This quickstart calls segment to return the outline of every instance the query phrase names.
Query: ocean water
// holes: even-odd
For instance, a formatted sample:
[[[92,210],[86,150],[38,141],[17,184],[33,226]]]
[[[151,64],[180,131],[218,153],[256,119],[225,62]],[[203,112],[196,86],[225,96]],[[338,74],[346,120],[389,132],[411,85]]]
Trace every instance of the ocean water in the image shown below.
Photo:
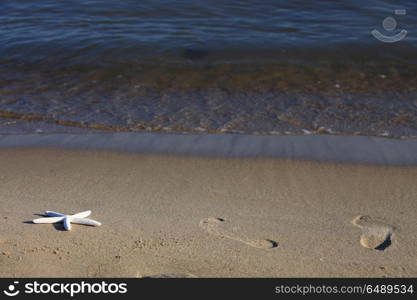
[[[0,134],[124,131],[137,131],[193,133],[232,133],[256,135],[303,135],[308,134],[367,135],[400,138],[417,138],[417,2],[413,0],[395,1],[373,0],[365,1],[349,0],[291,1],[145,0],[141,1],[125,0],[60,0],[1,0],[0,8]],[[393,42],[382,42],[371,33],[375,30]]]

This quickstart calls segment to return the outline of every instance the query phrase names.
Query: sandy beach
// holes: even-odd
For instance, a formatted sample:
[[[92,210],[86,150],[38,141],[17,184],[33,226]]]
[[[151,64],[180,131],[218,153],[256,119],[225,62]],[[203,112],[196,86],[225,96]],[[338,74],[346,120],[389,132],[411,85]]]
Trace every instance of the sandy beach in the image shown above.
[[[0,277],[300,277],[417,277],[417,166],[385,166],[345,163],[303,161],[298,159],[246,157],[237,158],[201,157],[161,154],[127,153],[107,151],[30,147],[0,149]],[[62,224],[32,224],[31,220],[37,218],[46,210],[73,213],[92,209],[91,218],[104,223],[101,227],[74,225],[72,231],[63,231]]]
[[[60,1],[2,0],[0,8],[0,50],[0,283],[0,295],[60,295],[66,297],[98,295],[119,296],[126,293],[129,282],[129,295],[164,292],[170,297],[203,296],[265,299],[269,296],[302,295],[377,295],[412,294],[417,278],[417,1],[355,0],[323,1],[165,1]],[[261,280],[231,280],[214,285],[211,280],[182,280],[183,286],[148,280],[130,280],[126,278],[265,278]]]

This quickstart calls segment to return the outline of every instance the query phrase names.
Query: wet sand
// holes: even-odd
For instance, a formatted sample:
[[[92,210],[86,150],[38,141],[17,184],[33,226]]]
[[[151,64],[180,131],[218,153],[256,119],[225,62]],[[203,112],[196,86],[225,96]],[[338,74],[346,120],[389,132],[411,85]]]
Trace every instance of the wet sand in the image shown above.
[[[152,133],[127,133],[123,132],[111,133],[86,133],[80,134],[24,134],[0,135],[0,148],[29,148],[34,147],[87,150],[100,150],[146,154],[177,155],[181,156],[235,158],[271,158],[305,160],[325,162],[347,163],[388,166],[417,166],[417,139],[396,139],[362,136],[315,135],[299,136],[259,136],[228,134],[174,134]]]
[[[68,150],[56,148],[23,147],[0,149],[0,205],[2,213],[0,220],[0,276],[5,277],[148,277],[286,277],[290,276],[323,277],[385,277],[417,276],[416,250],[417,246],[417,166],[379,166],[266,158],[245,157],[237,158],[176,156],[164,154],[141,154],[91,150]],[[63,231],[62,224],[32,224],[30,221],[46,210],[73,213],[92,209],[91,218],[103,222],[101,227],[74,225],[72,231]]]

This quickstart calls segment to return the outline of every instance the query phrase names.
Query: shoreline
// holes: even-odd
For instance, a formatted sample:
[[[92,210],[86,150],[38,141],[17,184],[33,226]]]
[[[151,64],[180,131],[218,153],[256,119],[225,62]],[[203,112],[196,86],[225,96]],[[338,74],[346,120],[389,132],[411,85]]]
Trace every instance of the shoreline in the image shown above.
[[[355,136],[312,135],[306,136],[256,136],[225,134],[176,134],[154,133],[95,133],[93,134],[38,134],[16,135],[0,135],[0,149],[15,148],[46,148],[92,150],[100,150],[146,154],[156,154],[199,157],[252,158],[272,158],[356,164],[395,166],[417,166],[417,139],[407,140],[401,140],[375,137]]]

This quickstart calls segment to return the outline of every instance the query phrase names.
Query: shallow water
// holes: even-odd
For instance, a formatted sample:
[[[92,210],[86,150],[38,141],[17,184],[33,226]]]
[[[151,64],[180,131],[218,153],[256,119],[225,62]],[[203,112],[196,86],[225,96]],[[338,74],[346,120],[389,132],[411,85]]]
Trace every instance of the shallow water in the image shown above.
[[[55,1],[3,0],[0,6],[0,41],[0,133],[69,132],[106,130],[117,131],[159,131],[258,134],[269,135],[325,133],[329,134],[374,135],[392,137],[417,137],[417,38],[413,32],[417,32],[417,4],[413,1],[284,1],[171,1],[163,0],[141,1]],[[384,43],[371,36],[373,28],[390,37],[403,29],[409,31],[404,40],[394,43]],[[397,22],[397,28],[390,33],[382,27],[382,20],[392,16]],[[394,9],[406,9],[406,14],[396,15]]]

